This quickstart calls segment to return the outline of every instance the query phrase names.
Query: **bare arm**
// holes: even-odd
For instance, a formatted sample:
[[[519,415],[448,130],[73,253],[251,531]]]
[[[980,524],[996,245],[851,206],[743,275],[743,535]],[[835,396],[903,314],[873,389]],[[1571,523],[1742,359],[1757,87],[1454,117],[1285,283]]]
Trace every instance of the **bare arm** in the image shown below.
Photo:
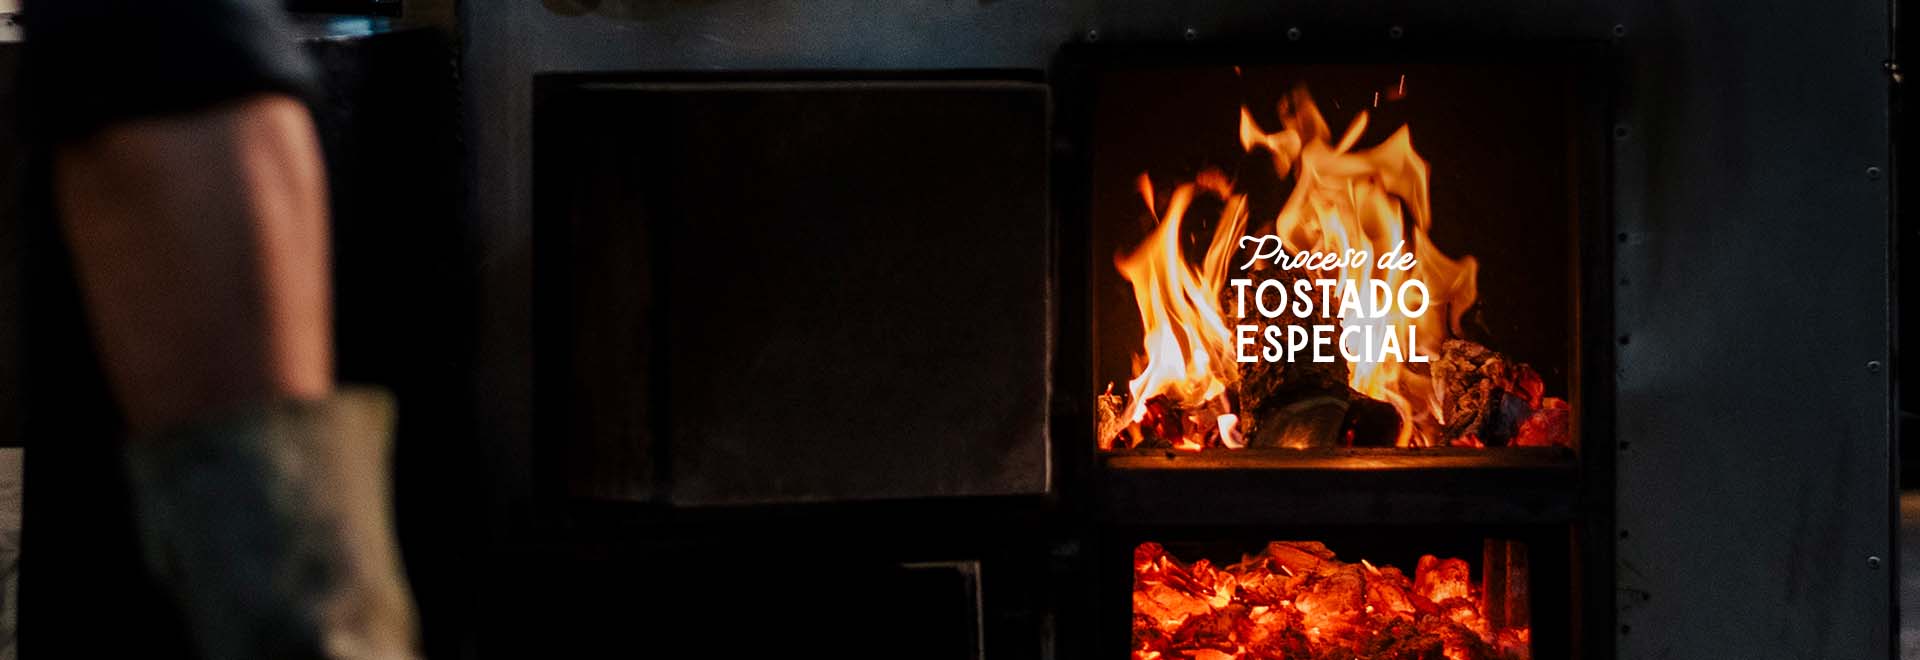
[[[56,196],[107,373],[136,436],[265,399],[322,399],[332,392],[326,192],[318,145],[310,117],[302,103],[283,95],[260,95],[190,114],[119,123],[56,152]]]
[[[115,122],[56,151],[55,193],[104,366],[131,425],[128,465],[139,518],[154,568],[181,600],[208,660],[293,657],[333,660],[412,660],[413,613],[388,519],[387,455],[392,403],[365,390],[336,393],[332,379],[326,193],[317,137],[304,105],[288,96],[266,93],[188,113]]]

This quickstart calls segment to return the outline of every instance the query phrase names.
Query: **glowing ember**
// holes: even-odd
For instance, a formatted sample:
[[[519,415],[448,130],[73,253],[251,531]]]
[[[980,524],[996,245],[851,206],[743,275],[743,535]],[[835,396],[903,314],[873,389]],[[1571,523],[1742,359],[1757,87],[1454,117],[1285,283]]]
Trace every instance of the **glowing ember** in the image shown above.
[[[1530,630],[1524,626],[1494,626],[1482,612],[1486,605],[1463,560],[1423,556],[1411,580],[1396,567],[1343,562],[1318,542],[1277,542],[1231,566],[1218,569],[1205,559],[1186,565],[1155,543],[1144,543],[1135,549],[1133,603],[1133,657],[1137,660],[1157,658],[1210,658],[1248,660],[1303,658],[1369,658],[1381,660],[1524,660],[1530,657]]]
[[[1334,135],[1304,88],[1296,89],[1278,105],[1279,132],[1264,131],[1249,108],[1241,108],[1238,139],[1246,153],[1270,155],[1274,173],[1293,180],[1292,193],[1278,214],[1250,225],[1248,196],[1221,171],[1209,169],[1173,187],[1161,207],[1153,182],[1142,173],[1138,192],[1160,222],[1139,247],[1115,260],[1117,269],[1132,286],[1145,337],[1126,393],[1102,395],[1099,443],[1103,449],[1152,445],[1193,451],[1209,447],[1314,446],[1318,439],[1352,438],[1353,410],[1372,410],[1360,401],[1384,402],[1394,412],[1386,430],[1395,446],[1523,444],[1567,445],[1569,412],[1564,401],[1541,397],[1538,375],[1516,363],[1490,381],[1485,356],[1454,361],[1456,380],[1445,380],[1424,359],[1440,359],[1450,340],[1461,335],[1461,318],[1477,299],[1478,264],[1471,256],[1451,257],[1435,246],[1429,235],[1428,164],[1413,149],[1410,131],[1403,126],[1373,148],[1356,148],[1369,116],[1360,111],[1342,135]],[[1223,312],[1223,294],[1233,277],[1303,284],[1308,279],[1382,284],[1404,300],[1378,314],[1345,314],[1302,322],[1337,324],[1342,354],[1404,356],[1408,359],[1344,359],[1263,365],[1241,361],[1233,325],[1246,322],[1244,305],[1233,315]],[[1254,233],[1276,235],[1285,254],[1409,254],[1416,260],[1409,269],[1387,267],[1372,259],[1330,261],[1303,271],[1246,258],[1242,237]],[[1202,259],[1193,264],[1182,247],[1190,210],[1202,195],[1222,202]],[[1389,101],[1405,95],[1404,78],[1386,94]],[[1531,391],[1514,384],[1518,376],[1531,376]],[[1487,405],[1509,405],[1506,410],[1486,411]]]

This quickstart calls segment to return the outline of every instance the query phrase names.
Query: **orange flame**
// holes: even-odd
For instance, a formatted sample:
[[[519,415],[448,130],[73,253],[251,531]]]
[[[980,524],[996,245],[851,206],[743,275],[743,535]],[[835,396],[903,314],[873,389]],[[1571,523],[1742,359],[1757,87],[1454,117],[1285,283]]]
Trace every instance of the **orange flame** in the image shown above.
[[[1248,108],[1241,109],[1239,136],[1246,153],[1267,152],[1277,175],[1294,179],[1293,193],[1271,223],[1289,253],[1304,250],[1338,254],[1365,249],[1371,258],[1345,266],[1331,277],[1359,282],[1380,278],[1395,292],[1408,278],[1422,281],[1429,296],[1421,301],[1415,289],[1404,308],[1426,311],[1410,319],[1398,305],[1381,318],[1342,318],[1343,327],[1362,327],[1353,337],[1412,337],[1416,345],[1402,347],[1403,357],[1438,355],[1443,341],[1460,333],[1460,318],[1477,298],[1477,263],[1470,255],[1456,259],[1441,252],[1430,240],[1429,167],[1413,148],[1409,128],[1402,126],[1378,146],[1354,149],[1368,122],[1368,113],[1360,111],[1337,141],[1304,86],[1279,102],[1280,131],[1263,131]],[[1144,367],[1131,382],[1131,420],[1140,421],[1148,398],[1164,395],[1186,409],[1214,404],[1238,378],[1232,331],[1217,304],[1248,221],[1246,200],[1221,173],[1210,170],[1174,188],[1157,229],[1134,252],[1118,260],[1117,267],[1134,288],[1145,330]],[[1392,404],[1402,416],[1399,447],[1437,443],[1441,406],[1429,374],[1405,361],[1352,362],[1349,385],[1360,394]],[[1196,194],[1213,194],[1226,202],[1202,264],[1197,269],[1185,259],[1180,246],[1183,218]],[[1417,261],[1411,270],[1377,267],[1381,255],[1409,249]],[[1155,207],[1151,182],[1142,174],[1140,192],[1150,208]]]
[[[1117,259],[1116,267],[1132,284],[1145,331],[1145,365],[1129,384],[1132,397],[1127,417],[1137,423],[1146,413],[1146,400],[1164,394],[1185,408],[1198,408],[1221,397],[1238,376],[1231,333],[1216,300],[1227,281],[1230,263],[1247,216],[1244,195],[1230,195],[1230,185],[1222,174],[1210,171],[1202,173],[1195,181],[1175,187],[1163,218],[1153,234],[1132,253]],[[1228,201],[1201,267],[1196,269],[1186,260],[1181,247],[1182,222],[1197,190],[1223,196]],[[1154,197],[1151,181],[1144,173],[1139,180],[1141,193],[1151,207]]]

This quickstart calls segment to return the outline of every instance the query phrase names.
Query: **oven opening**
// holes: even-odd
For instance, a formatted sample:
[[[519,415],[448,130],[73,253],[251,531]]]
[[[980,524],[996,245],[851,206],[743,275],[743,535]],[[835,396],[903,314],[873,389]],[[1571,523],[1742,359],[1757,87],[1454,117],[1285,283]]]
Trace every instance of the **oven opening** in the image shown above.
[[[1580,58],[1408,52],[1381,54],[1314,53],[1283,60],[1235,61],[1233,52],[1194,55],[1107,53],[1085,75],[1085,185],[1091,303],[1091,448],[1105,519],[1115,526],[1105,606],[1117,658],[1121,610],[1131,607],[1127,654],[1136,660],[1259,658],[1367,658],[1471,660],[1586,657],[1589,614],[1605,610],[1589,527],[1606,514],[1583,497],[1584,478],[1604,456],[1582,454],[1582,442],[1588,408],[1606,411],[1605,391],[1584,387],[1611,346],[1594,310],[1593,237],[1608,235],[1593,192],[1608,133],[1594,121],[1604,93]],[[1129,587],[1119,581],[1124,553],[1132,554]]]
[[[1343,548],[1312,540],[1270,541],[1263,545],[1234,542],[1143,542],[1134,547],[1132,595],[1132,656],[1135,660],[1261,658],[1356,658],[1456,660],[1524,660],[1532,656],[1527,544],[1504,538],[1446,540],[1402,538],[1396,543],[1352,543]]]
[[[1110,455],[1234,452],[1263,455],[1514,453],[1571,459],[1577,438],[1575,183],[1568,178],[1571,93],[1550,67],[1383,63],[1247,65],[1223,64],[1118,68],[1098,75],[1091,132],[1096,356],[1096,444]]]

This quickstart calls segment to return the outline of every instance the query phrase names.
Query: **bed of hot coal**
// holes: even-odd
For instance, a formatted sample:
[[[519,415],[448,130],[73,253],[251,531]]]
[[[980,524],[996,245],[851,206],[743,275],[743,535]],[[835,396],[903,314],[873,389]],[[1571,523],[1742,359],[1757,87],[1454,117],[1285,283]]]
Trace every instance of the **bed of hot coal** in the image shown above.
[[[1524,660],[1530,657],[1528,628],[1495,626],[1484,613],[1493,607],[1484,602],[1466,561],[1422,556],[1411,579],[1396,567],[1343,562],[1319,542],[1272,542],[1261,552],[1230,566],[1216,567],[1206,559],[1184,564],[1156,543],[1141,544],[1134,553],[1133,656],[1135,660],[1473,660]]]

